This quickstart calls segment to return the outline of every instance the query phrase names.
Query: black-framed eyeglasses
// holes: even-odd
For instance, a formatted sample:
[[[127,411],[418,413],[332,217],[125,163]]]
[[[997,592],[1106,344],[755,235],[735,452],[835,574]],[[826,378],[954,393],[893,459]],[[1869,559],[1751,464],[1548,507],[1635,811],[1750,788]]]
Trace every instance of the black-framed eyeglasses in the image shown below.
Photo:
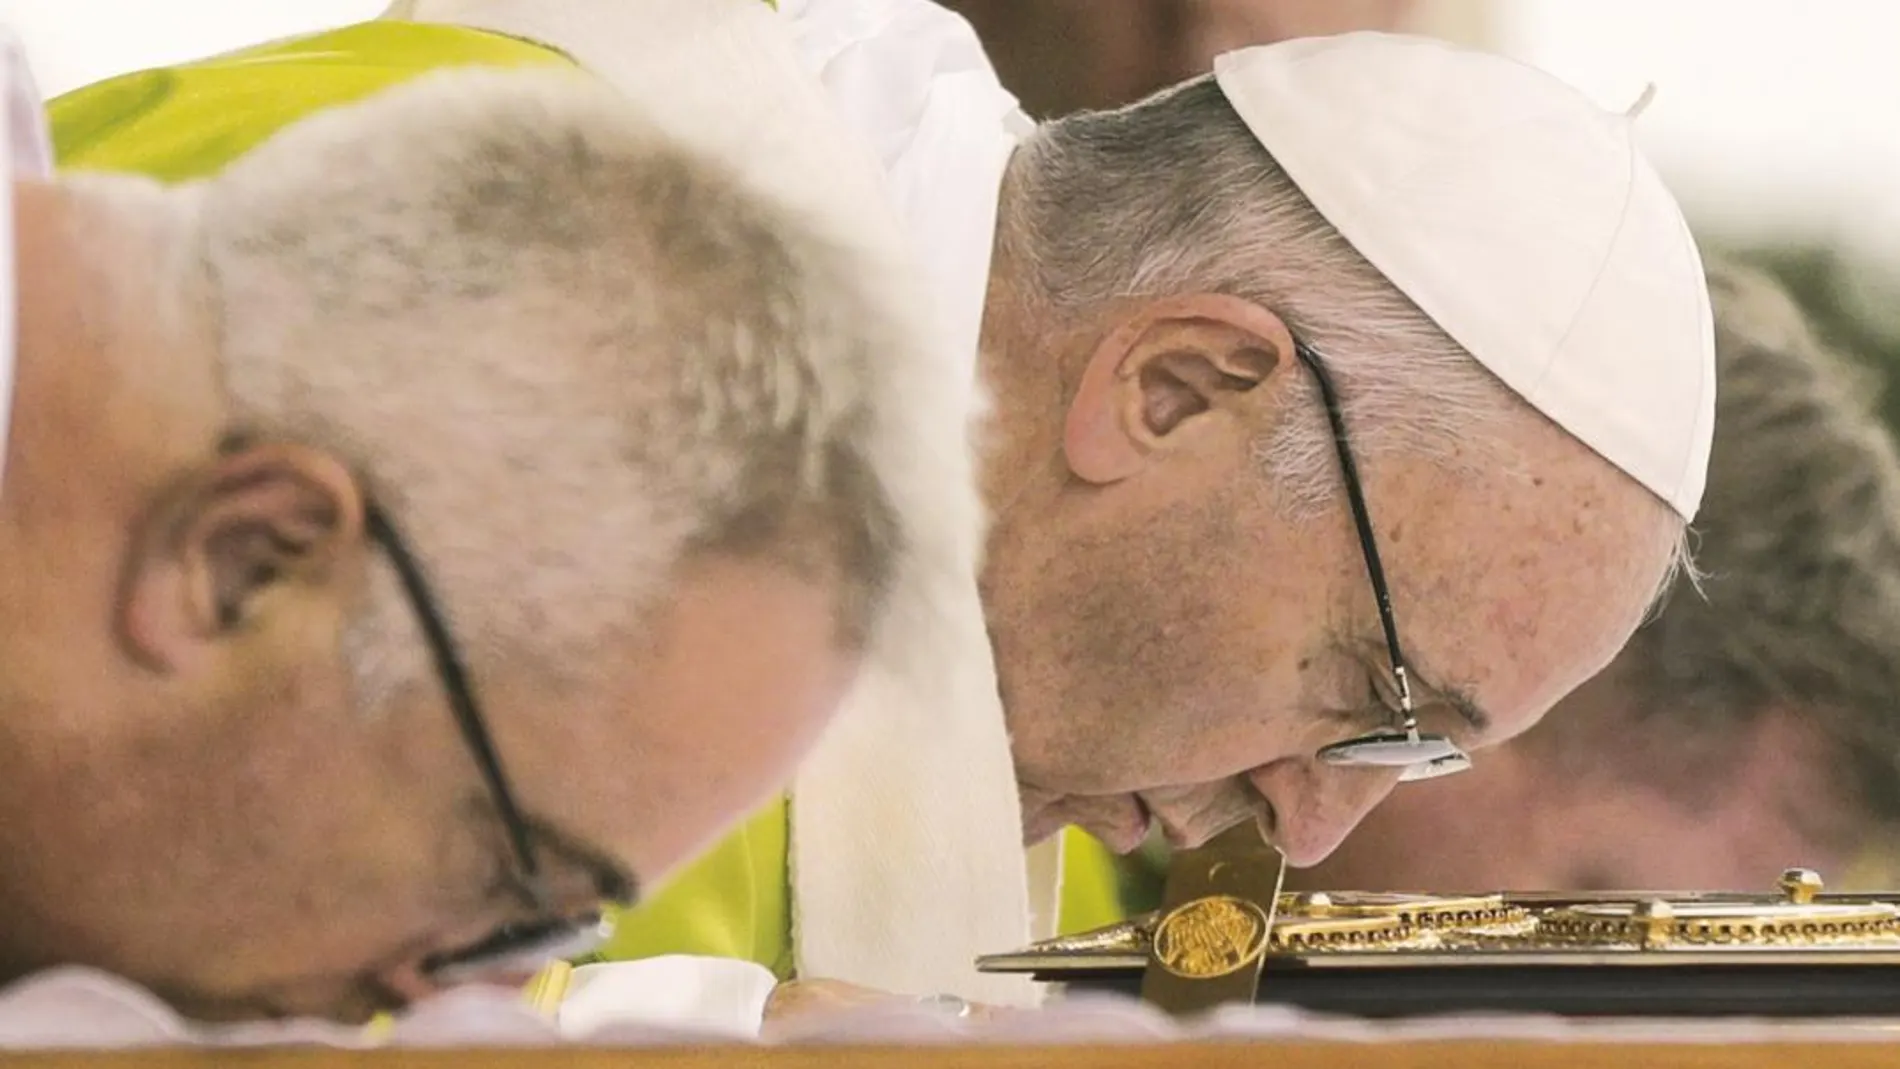
[[[440,613],[420,566],[386,514],[372,502],[365,507],[365,533],[389,557],[420,626],[462,737],[471,751],[506,837],[516,872],[512,881],[538,918],[505,926],[477,944],[425,962],[425,970],[439,983],[450,984],[491,975],[500,970],[531,970],[558,959],[572,959],[595,952],[611,933],[611,926],[598,911],[579,917],[560,914],[547,888],[535,843],[535,830],[517,801],[477,702],[467,665]],[[593,867],[599,901],[623,903],[633,900],[635,886],[631,876],[597,861]]]
[[[1326,746],[1317,753],[1321,761],[1335,766],[1402,768],[1401,781],[1425,780],[1464,771],[1472,765],[1469,756],[1448,737],[1419,730],[1407,666],[1399,639],[1391,600],[1356,464],[1348,442],[1344,418],[1336,390],[1317,352],[1303,341],[1295,340],[1295,353],[1316,379],[1330,424],[1350,508],[1372,588],[1387,648],[1402,723],[1398,730],[1379,731]]]

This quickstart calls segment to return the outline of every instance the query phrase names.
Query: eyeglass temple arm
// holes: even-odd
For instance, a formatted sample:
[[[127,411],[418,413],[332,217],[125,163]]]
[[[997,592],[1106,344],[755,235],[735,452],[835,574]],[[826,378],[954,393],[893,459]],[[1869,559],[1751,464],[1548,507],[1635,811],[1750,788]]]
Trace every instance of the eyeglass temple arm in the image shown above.
[[[537,858],[528,837],[528,824],[519,807],[481,717],[473,703],[470,676],[452,638],[438,614],[419,565],[382,510],[371,503],[365,511],[366,532],[386,551],[412,604],[443,683],[454,719],[472,753],[497,809],[511,848],[533,895],[541,897]]]
[[[1295,353],[1313,374],[1318,384],[1334,440],[1352,515],[1372,587],[1397,686],[1400,707],[1408,733],[1417,731],[1408,674],[1397,631],[1389,593],[1353,454],[1349,446],[1342,410],[1334,386],[1317,353],[1303,341],[1295,340]]]

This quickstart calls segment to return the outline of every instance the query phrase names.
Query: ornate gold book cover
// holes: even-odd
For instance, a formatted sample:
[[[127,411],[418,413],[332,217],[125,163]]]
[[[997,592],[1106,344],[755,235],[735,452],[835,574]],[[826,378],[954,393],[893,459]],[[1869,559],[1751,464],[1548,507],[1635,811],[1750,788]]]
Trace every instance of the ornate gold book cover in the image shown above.
[[[1209,1008],[1251,987],[1254,999],[1371,1016],[1492,1010],[1624,1015],[1855,1015],[1900,1013],[1900,894],[1827,894],[1815,872],[1789,869],[1773,892],[1755,895],[1652,892],[1434,895],[1334,893],[1260,895],[1207,893],[1119,925],[982,958],[984,971],[1026,973],[1078,987],[1142,992],[1165,1008],[1179,1013]]]

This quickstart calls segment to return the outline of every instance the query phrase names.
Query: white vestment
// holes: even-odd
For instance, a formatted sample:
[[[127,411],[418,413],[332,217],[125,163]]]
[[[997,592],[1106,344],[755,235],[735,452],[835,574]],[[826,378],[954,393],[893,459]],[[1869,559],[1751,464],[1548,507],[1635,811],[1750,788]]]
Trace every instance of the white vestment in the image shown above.
[[[976,579],[983,535],[967,431],[984,410],[975,359],[1001,180],[1009,152],[1030,124],[998,82],[967,22],[924,0],[780,0],[778,12],[755,0],[399,0],[386,17],[487,28],[558,48],[665,121],[685,102],[714,98],[747,102],[744,122],[675,131],[736,163],[756,184],[815,211],[853,218],[863,237],[922,267],[940,361],[891,382],[889,414],[948,422],[930,441],[949,441],[949,422],[960,428],[954,451],[909,445],[913,458],[889,457],[891,478],[933,529],[892,627],[820,748],[803,767],[792,792],[790,860],[795,959],[799,973],[910,994],[947,993],[998,1005],[1034,1005],[1040,989],[1020,978],[978,975],[972,959],[1054,932],[1059,842],[1023,851],[1020,806]],[[707,1024],[714,1006],[761,1003],[770,981],[751,963],[696,958],[706,998],[687,1014]],[[639,997],[641,962],[610,965],[630,1015],[645,1001],[681,1013],[682,975],[676,960],[654,979],[651,1000]]]

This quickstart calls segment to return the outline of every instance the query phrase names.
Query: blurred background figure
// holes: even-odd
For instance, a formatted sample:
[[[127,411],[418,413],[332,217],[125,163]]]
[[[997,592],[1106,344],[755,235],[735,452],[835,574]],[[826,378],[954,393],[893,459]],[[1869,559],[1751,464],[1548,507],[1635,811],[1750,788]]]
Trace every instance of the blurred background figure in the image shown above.
[[[1214,55],[1248,45],[1367,29],[1399,29],[1469,39],[1460,20],[1483,17],[1482,5],[1458,2],[1433,4],[1417,0],[1120,0],[1108,5],[1095,0],[945,0],[944,5],[966,16],[984,40],[1002,78],[1033,117],[1044,118],[1078,110],[1116,107],[1209,70]]]
[[[1878,396],[1879,412],[1889,428],[1900,428],[1900,393],[1890,378],[1900,367],[1900,280],[1874,256],[1848,253],[1837,244],[1796,240],[1733,249],[1732,255],[1774,276],[1803,310],[1817,336],[1830,347],[1873,369],[1877,375],[1867,384]]]

